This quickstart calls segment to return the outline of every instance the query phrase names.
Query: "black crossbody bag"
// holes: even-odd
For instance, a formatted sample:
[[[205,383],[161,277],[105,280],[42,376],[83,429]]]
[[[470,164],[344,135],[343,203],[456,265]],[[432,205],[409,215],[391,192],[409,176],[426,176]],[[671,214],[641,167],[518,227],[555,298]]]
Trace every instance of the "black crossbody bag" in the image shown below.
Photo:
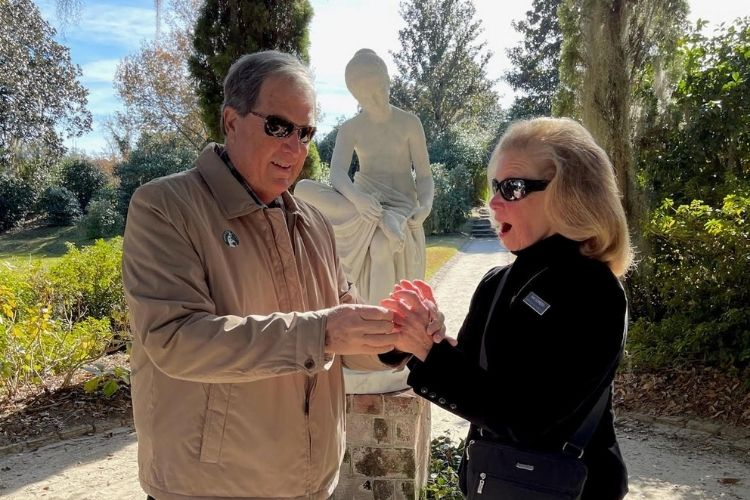
[[[468,499],[553,500],[576,500],[580,498],[587,478],[588,470],[582,459],[584,451],[600,421],[611,392],[611,383],[601,389],[597,402],[579,427],[558,451],[552,452],[530,450],[508,443],[503,443],[481,438],[469,441],[465,449],[463,462],[459,472],[461,490]],[[492,303],[483,335],[480,351],[480,365],[487,370],[485,339],[489,321],[510,271],[508,268],[501,280]],[[620,351],[609,370],[615,370],[622,352],[622,346]],[[521,289],[522,290],[532,281],[547,269],[544,269],[531,278]],[[573,413],[577,413],[585,401]],[[623,334],[623,346],[626,339]],[[627,330],[627,319],[624,326]]]

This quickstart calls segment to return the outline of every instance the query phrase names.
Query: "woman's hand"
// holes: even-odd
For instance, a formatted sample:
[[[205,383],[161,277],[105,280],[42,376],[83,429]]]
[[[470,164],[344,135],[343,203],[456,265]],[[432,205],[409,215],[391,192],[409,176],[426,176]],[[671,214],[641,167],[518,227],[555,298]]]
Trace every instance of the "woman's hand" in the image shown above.
[[[439,343],[445,339],[454,347],[457,343],[456,339],[446,336],[445,319],[444,315],[438,308],[431,288],[429,284],[422,280],[417,279],[412,281],[402,280],[398,284],[394,286],[394,293],[405,290],[413,291],[417,294],[424,305],[430,312],[428,327],[429,334],[431,335],[434,343]]]
[[[395,344],[396,348],[403,351],[412,353],[424,362],[433,344],[441,341],[445,336],[444,315],[437,309],[431,289],[428,284],[422,281],[409,282],[403,279],[395,288],[390,297],[381,301],[381,305],[394,312],[394,324],[399,330],[399,337]]]

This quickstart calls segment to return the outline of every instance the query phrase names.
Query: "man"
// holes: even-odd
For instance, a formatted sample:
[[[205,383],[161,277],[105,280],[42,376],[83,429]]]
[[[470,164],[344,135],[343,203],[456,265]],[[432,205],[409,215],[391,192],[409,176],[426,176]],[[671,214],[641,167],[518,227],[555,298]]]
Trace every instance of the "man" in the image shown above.
[[[345,409],[342,363],[353,369],[387,369],[404,363],[399,352],[390,352],[398,342],[390,312],[380,307],[352,304],[356,298],[338,263],[332,229],[317,209],[295,199],[287,190],[301,171],[314,130],[315,98],[310,72],[294,57],[273,51],[243,56],[231,67],[225,81],[222,117],[226,145],[209,144],[199,156],[194,169],[147,183],[136,192],[131,201],[124,241],[123,276],[134,338],[131,360],[134,415],[139,441],[139,476],[143,489],[156,500],[197,499],[329,498],[336,485],[344,448]]]

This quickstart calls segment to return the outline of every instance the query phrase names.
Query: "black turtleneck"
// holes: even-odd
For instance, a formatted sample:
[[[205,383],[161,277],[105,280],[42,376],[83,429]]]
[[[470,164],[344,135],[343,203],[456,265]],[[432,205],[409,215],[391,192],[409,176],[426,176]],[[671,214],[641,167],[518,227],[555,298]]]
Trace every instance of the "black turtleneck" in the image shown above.
[[[469,438],[476,438],[479,427],[485,429],[497,439],[540,449],[558,449],[590,410],[604,387],[610,384],[614,375],[613,364],[619,352],[624,333],[626,306],[624,293],[616,278],[605,264],[580,254],[579,243],[555,234],[515,253],[517,257],[513,265],[491,269],[481,281],[474,295],[455,348],[444,342],[434,345],[424,362],[413,359],[409,364],[411,371],[408,381],[417,394],[472,422]],[[587,448],[583,459],[590,468],[585,498],[621,499],[627,475],[617,450],[611,414],[607,411]],[[483,337],[487,356],[487,369],[480,368],[479,353]],[[504,273],[508,275],[494,309],[491,305]]]

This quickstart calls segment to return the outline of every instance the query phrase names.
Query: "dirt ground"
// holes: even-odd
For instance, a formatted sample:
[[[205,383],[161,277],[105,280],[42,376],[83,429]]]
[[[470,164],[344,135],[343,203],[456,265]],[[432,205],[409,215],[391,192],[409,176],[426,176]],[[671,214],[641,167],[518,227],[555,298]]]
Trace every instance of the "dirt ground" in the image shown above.
[[[631,491],[627,499],[681,500],[686,499],[750,499],[750,453],[733,448],[727,442],[704,433],[654,424],[645,424],[623,417],[618,424],[618,433],[623,453],[629,466]],[[43,499],[48,500],[125,500],[146,498],[138,485],[136,461],[137,443],[135,433],[129,428],[120,428],[111,432],[64,441],[34,451],[0,458],[0,497],[9,500]],[[462,436],[467,424],[433,406],[433,437],[447,432],[453,436]]]

